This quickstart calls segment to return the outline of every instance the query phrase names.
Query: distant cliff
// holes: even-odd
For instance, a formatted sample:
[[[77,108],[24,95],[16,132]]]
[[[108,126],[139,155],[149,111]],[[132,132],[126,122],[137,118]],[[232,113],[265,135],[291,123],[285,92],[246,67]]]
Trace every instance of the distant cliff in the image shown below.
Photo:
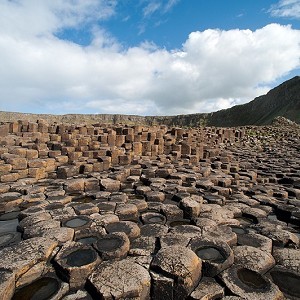
[[[49,122],[66,123],[77,123],[75,124],[86,123],[90,124],[97,123],[109,123],[116,124],[120,123],[132,125],[137,124],[153,125],[158,124],[163,124],[172,126],[187,126],[191,127],[200,126],[211,126],[228,127],[248,125],[263,125],[270,124],[275,117],[282,116],[295,122],[300,124],[300,77],[296,76],[271,90],[265,95],[257,97],[252,101],[242,105],[238,105],[231,108],[210,113],[201,113],[184,115],[168,116],[146,116],[146,117],[134,115],[108,114],[74,114],[60,115],[34,114],[11,112],[0,112],[0,122],[4,122],[22,120],[26,120],[34,122],[37,120],[43,119]]]

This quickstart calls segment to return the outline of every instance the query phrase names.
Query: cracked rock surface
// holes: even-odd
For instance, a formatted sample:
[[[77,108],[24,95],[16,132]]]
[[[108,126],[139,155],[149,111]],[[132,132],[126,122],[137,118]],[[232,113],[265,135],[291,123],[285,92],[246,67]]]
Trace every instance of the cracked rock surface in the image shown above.
[[[300,273],[299,267],[300,229],[300,126],[286,122],[280,126],[251,126],[236,128],[182,128],[162,126],[133,126],[118,124],[49,124],[41,120],[35,123],[23,121],[0,124],[0,300],[23,299],[43,295],[50,300],[132,299],[162,300],[169,299],[299,299]]]

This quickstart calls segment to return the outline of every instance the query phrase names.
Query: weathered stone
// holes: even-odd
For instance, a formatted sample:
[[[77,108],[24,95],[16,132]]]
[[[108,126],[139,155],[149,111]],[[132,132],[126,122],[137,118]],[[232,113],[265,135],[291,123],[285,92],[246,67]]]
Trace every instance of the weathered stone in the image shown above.
[[[178,219],[183,219],[183,212],[177,205],[171,204],[164,204],[161,208],[161,209],[163,213],[167,218],[168,221],[170,221]]]
[[[136,205],[132,204],[125,204],[121,203],[116,205],[115,213],[119,218],[121,220],[137,220],[138,216],[138,210]]]
[[[217,227],[217,223],[214,221],[210,219],[206,218],[199,217],[200,218],[196,218],[194,221],[199,228],[201,229],[201,233],[204,234],[206,232],[213,231],[213,229]]]
[[[140,230],[139,226],[135,223],[130,221],[121,221],[112,223],[106,225],[105,228],[108,233],[123,232],[132,240],[136,238],[140,235]]]
[[[216,239],[221,240],[226,242],[231,246],[233,246],[237,244],[237,235],[232,230],[229,226],[218,226],[214,228],[211,229],[213,230],[208,231],[203,234],[203,237],[210,239]]]
[[[184,217],[187,218],[197,218],[199,215],[201,210],[201,206],[203,199],[202,197],[186,197],[180,201],[180,206],[182,209],[184,213]]]
[[[180,225],[173,227],[168,231],[172,234],[181,235],[190,238],[198,237],[202,235],[202,232],[200,228],[196,226],[192,225]]]
[[[161,300],[168,299],[177,299],[174,296],[175,283],[173,278],[167,277],[162,274],[157,273],[153,271],[150,271],[151,276],[152,280],[152,292],[151,294],[153,299]]]
[[[20,193],[14,192],[10,192],[6,193],[0,194],[0,212],[3,212],[8,211],[16,207],[23,202],[22,196]]]
[[[100,226],[105,226],[109,224],[119,222],[119,218],[115,214],[109,213],[101,215],[99,214],[93,214],[89,217],[93,218],[94,223]]]
[[[221,273],[220,276],[221,279],[229,290],[234,294],[239,296],[244,299],[249,300],[257,299],[258,300],[263,300],[267,299],[280,300],[285,298],[282,293],[275,284],[274,284],[267,278],[258,273],[242,267],[236,266],[232,266]]]
[[[164,225],[158,224],[147,224],[145,225],[140,227],[140,232],[141,236],[150,236],[159,237],[164,235],[167,234],[168,230],[168,227]]]
[[[185,247],[189,244],[191,237],[187,235],[172,233],[169,233],[165,234],[159,238],[159,241],[162,248],[166,248],[170,246],[176,245],[180,245]]]
[[[120,182],[119,180],[115,180],[108,178],[104,179],[101,179],[100,182],[100,186],[101,190],[105,191],[114,192],[115,192],[119,191],[120,187]]]
[[[249,233],[245,234],[238,234],[238,243],[239,245],[243,245],[255,247],[259,249],[268,253],[271,253],[272,251],[272,240],[269,238],[259,234],[252,233]]]
[[[155,237],[151,236],[140,236],[132,242],[130,246],[129,255],[138,256],[151,256],[151,254],[155,252],[157,240]]]
[[[166,217],[163,215],[159,213],[153,212],[146,212],[141,215],[141,219],[144,225],[145,224],[165,224],[166,222]]]
[[[51,220],[51,214],[45,211],[42,211],[42,212],[32,215],[29,216],[25,218],[20,221],[18,226],[22,231],[26,228],[33,226],[36,224],[38,224],[40,222]]]
[[[1,267],[0,270],[0,300],[10,300],[12,297],[14,293],[15,289],[15,275],[12,271]]]
[[[267,273],[268,277],[274,282],[284,295],[287,299],[297,300],[299,299],[300,289],[300,274],[297,272],[287,269],[284,268],[280,266],[276,266]]]
[[[47,262],[45,261],[43,261],[36,264],[32,267],[17,280],[16,284],[16,288],[29,284],[42,276],[47,268]]]
[[[299,273],[300,275],[300,249],[282,248],[275,248],[272,253],[275,260],[277,264],[286,268],[286,269],[294,271]]]
[[[269,270],[275,265],[275,261],[272,255],[271,254],[257,248],[250,246],[237,246],[234,250],[234,256],[235,264],[238,264],[250,270],[263,274],[267,272]]]
[[[85,203],[81,204],[78,204],[73,206],[74,210],[77,215],[90,215],[94,213],[98,213],[99,212],[99,208],[95,205],[91,203]]]
[[[69,294],[63,297],[62,300],[92,300],[92,298],[86,291],[82,290],[77,290],[76,292]]]
[[[37,237],[35,238],[29,239],[21,242],[17,245],[5,248],[0,251],[0,267],[8,269],[15,273],[16,278],[18,278],[32,267],[39,262],[43,261],[47,261],[53,251],[57,245],[57,242],[43,237]]]
[[[104,235],[96,241],[94,245],[95,249],[99,252],[100,255],[103,260],[120,259],[125,258],[130,248],[130,242],[127,236],[124,232],[115,232],[115,233]]]
[[[91,274],[94,269],[101,261],[100,257],[99,257],[94,249],[88,245],[84,245],[80,243],[74,242],[67,242],[61,249],[55,257],[55,261],[58,266],[59,272],[64,279],[69,283],[71,288],[75,288],[77,289],[83,287],[86,281],[87,277]]]
[[[158,191],[149,191],[151,192],[147,192],[146,195],[147,201],[159,202],[163,202],[165,199],[165,193]]]
[[[82,192],[84,191],[84,180],[82,179],[68,179],[65,183],[65,190],[67,193]]]
[[[44,298],[54,300],[60,300],[65,294],[69,292],[69,285],[66,283],[58,279],[53,270],[51,271],[53,272],[45,274],[32,282],[28,284],[17,289],[14,294],[13,299],[24,299],[25,295],[30,299],[40,299]]]
[[[174,279],[173,295],[173,299],[182,299],[186,297],[195,288],[199,281],[201,276],[201,272],[202,262],[193,251],[182,246],[171,246],[166,248],[162,248],[156,255],[153,259],[151,263],[151,269],[156,272],[161,273],[165,276]]]
[[[190,240],[189,246],[197,255],[202,261],[202,271],[204,276],[213,277],[215,276],[232,265],[234,261],[234,257],[233,252],[226,242],[219,240],[206,239],[201,237],[196,237]]]
[[[224,288],[218,284],[215,280],[215,279],[207,277],[203,277],[198,285],[191,294],[189,298],[189,299],[194,300],[211,300],[221,298],[223,299],[224,293]]]
[[[44,236],[45,233],[51,229],[58,228],[60,228],[60,223],[61,222],[50,219],[52,220],[42,221],[40,222],[35,224],[34,226],[31,226],[24,228],[23,237],[24,239],[28,239],[34,237],[40,236]]]
[[[138,264],[126,259],[121,261],[109,262],[102,262],[89,277],[89,288],[95,297],[101,297],[101,299],[138,299],[145,300],[150,299],[150,291],[151,279],[147,270]]]

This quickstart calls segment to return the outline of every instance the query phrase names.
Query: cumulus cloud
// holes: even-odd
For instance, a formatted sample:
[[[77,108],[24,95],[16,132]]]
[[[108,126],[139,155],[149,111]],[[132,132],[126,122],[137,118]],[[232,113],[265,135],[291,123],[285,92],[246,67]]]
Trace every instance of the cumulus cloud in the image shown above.
[[[300,18],[300,0],[281,0],[276,4],[271,6],[270,10],[268,11],[270,12],[272,16],[279,17],[299,18]]]
[[[54,0],[57,5],[42,9],[45,23],[38,27],[35,22],[27,23],[28,17],[23,16],[28,7],[20,5],[21,1],[5,1],[0,10],[0,21],[7,26],[5,30],[0,26],[0,109],[14,111],[61,113],[120,113],[149,115],[154,114],[165,115],[212,111],[248,101],[268,90],[270,85],[277,79],[300,67],[299,57],[300,49],[300,31],[288,26],[271,24],[255,31],[247,30],[221,30],[211,29],[191,33],[183,44],[181,49],[170,51],[158,47],[151,43],[144,43],[138,46],[125,49],[110,35],[97,27],[93,29],[93,39],[90,45],[83,46],[55,37],[55,31],[66,26],[76,26],[84,21],[85,7],[74,16],[66,9],[64,13],[70,15],[70,21],[61,21],[59,17],[66,1]],[[96,3],[108,9],[107,13],[95,16],[95,18],[104,18],[114,13],[112,2],[103,0]],[[8,19],[14,20],[16,14],[24,17],[9,23]],[[7,14],[12,5],[19,5],[17,10],[13,10]],[[91,5],[97,1],[88,0]],[[38,2],[29,0],[25,3]]]
[[[28,0],[24,1],[20,0],[4,0],[0,2],[0,32],[17,36],[21,36],[44,35],[51,34],[63,28],[70,27],[77,27],[84,24],[103,19],[109,18],[115,13],[115,9],[117,2],[116,0],[87,0],[83,1],[79,0],[45,0],[41,1],[35,0]]]

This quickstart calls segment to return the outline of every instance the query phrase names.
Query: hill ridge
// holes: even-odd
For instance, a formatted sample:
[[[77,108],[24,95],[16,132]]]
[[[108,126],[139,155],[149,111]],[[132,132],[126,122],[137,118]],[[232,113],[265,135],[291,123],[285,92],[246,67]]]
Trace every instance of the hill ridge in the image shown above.
[[[300,76],[295,76],[272,89],[266,94],[257,97],[248,103],[234,106],[230,108],[208,113],[204,113],[184,114],[172,116],[147,116],[114,114],[66,114],[62,115],[40,114],[25,113],[0,111],[0,122],[9,122],[19,120],[35,121],[41,119],[51,122],[64,123],[111,123],[115,124],[120,123],[131,124],[143,124],[150,125],[161,124],[179,126],[189,126],[193,127],[202,125],[222,127],[230,127],[250,125],[270,125],[275,117],[282,116],[295,122],[300,124]]]

